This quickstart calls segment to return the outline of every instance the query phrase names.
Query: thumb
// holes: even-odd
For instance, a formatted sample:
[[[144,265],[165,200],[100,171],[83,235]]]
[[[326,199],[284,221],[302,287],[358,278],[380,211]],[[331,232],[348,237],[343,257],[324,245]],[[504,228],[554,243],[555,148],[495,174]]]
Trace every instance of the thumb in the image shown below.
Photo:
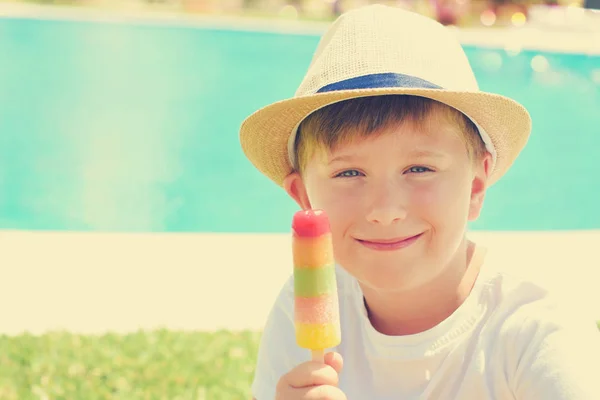
[[[325,355],[324,360],[325,364],[329,365],[330,366],[339,374],[341,373],[343,366],[343,359],[341,355],[339,353],[335,352],[330,352],[326,354]]]

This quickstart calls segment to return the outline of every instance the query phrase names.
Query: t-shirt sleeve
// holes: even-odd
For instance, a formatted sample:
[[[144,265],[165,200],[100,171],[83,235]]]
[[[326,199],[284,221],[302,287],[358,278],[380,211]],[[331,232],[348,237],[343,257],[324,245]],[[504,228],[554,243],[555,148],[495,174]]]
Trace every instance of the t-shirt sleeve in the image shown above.
[[[517,400],[543,399],[548,400],[590,400],[600,398],[600,333],[593,318],[585,319],[576,315],[576,310],[570,310],[574,316],[543,321],[532,319],[523,323],[520,329],[517,347],[521,349],[519,357],[515,361],[516,367],[513,390]]]
[[[303,349],[298,347],[295,340],[295,332],[293,310],[294,298],[293,281],[291,277],[282,288],[270,312],[262,334],[252,388],[253,397],[259,400],[274,400],[276,392],[276,386],[281,376],[285,374],[299,364],[310,359],[310,353]]]

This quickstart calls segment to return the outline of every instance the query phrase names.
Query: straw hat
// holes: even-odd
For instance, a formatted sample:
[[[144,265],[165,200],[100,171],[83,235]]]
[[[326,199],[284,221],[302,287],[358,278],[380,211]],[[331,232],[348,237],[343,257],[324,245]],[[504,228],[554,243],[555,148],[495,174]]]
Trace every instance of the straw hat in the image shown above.
[[[526,109],[514,100],[495,94],[480,91],[471,67],[459,41],[442,24],[418,14],[397,8],[380,5],[373,5],[355,9],[342,15],[330,26],[321,39],[305,76],[293,97],[267,106],[250,115],[240,126],[240,140],[243,151],[256,168],[280,186],[287,175],[292,172],[294,139],[299,124],[311,113],[330,104],[353,98],[378,95],[403,94],[420,96],[436,100],[460,111],[472,120],[478,128],[484,142],[493,159],[493,166],[488,185],[493,184],[507,171],[527,142],[531,128],[531,119]]]

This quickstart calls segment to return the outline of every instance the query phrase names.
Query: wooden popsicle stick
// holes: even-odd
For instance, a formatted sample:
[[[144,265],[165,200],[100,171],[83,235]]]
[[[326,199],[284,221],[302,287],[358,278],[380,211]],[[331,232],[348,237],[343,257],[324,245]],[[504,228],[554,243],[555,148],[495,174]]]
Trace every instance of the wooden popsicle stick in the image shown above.
[[[325,351],[324,349],[322,350],[311,350],[312,357],[312,361],[316,361],[322,363],[324,363],[324,357]]]

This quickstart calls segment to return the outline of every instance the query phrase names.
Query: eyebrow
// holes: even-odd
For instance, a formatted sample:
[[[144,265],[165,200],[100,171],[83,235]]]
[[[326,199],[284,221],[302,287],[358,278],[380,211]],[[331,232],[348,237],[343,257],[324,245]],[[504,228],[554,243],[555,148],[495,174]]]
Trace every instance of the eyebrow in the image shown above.
[[[353,155],[341,155],[339,156],[334,157],[330,160],[329,160],[328,164],[332,164],[336,162],[352,161],[353,160],[357,157]]]
[[[416,150],[409,153],[409,157],[420,158],[443,158],[447,157],[447,154],[442,152],[435,151],[429,150]]]
[[[446,158],[447,154],[440,152],[429,150],[413,150],[407,154],[407,157],[412,158]],[[336,162],[345,162],[343,161],[349,162],[361,157],[351,154],[345,154],[347,155],[342,155],[334,157],[327,164],[332,164]]]

